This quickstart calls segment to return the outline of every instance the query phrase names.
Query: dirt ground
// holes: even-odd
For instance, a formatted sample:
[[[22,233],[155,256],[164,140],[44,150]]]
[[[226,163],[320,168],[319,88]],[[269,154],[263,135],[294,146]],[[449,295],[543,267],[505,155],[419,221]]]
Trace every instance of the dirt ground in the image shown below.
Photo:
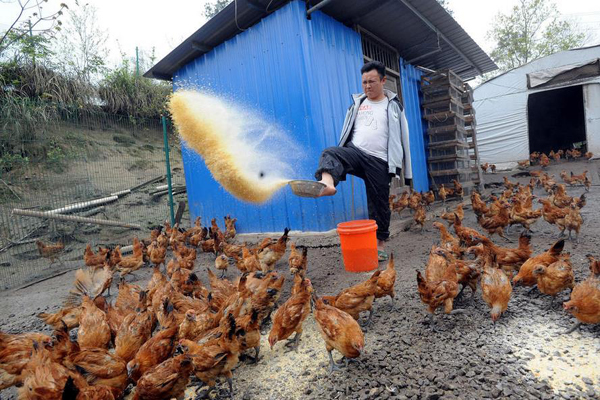
[[[444,208],[439,204],[429,214],[429,220],[423,233],[414,228],[407,230],[408,211],[401,220],[396,214],[392,222],[393,234],[386,248],[395,255],[398,274],[396,285],[396,308],[392,308],[389,299],[377,300],[371,327],[366,334],[365,353],[345,371],[327,375],[327,354],[312,317],[307,319],[298,352],[285,353],[283,344],[279,343],[271,350],[264,335],[261,347],[261,360],[255,365],[243,359],[234,372],[234,399],[471,399],[494,398],[527,399],[600,399],[600,326],[586,326],[568,335],[561,334],[575,323],[575,319],[564,311],[560,304],[568,299],[568,292],[561,293],[552,310],[543,310],[551,299],[537,291],[527,295],[527,288],[516,287],[507,311],[495,325],[491,321],[488,309],[478,292],[470,302],[467,288],[465,298],[456,301],[455,308],[465,310],[464,314],[445,316],[436,314],[438,332],[432,332],[426,321],[426,308],[417,295],[415,270],[423,270],[431,247],[440,237],[431,224]],[[0,330],[13,333],[27,331],[50,331],[34,316],[41,311],[57,311],[73,280],[73,272],[22,290],[4,291],[0,299]],[[598,255],[600,216],[598,162],[562,162],[547,169],[557,176],[562,169],[576,173],[588,170],[594,183],[582,214],[585,221],[578,243],[567,241],[564,250],[570,252],[577,281],[584,279],[589,272],[585,254]],[[333,294],[348,286],[366,279],[370,275],[344,272],[340,249],[336,240],[324,240],[318,236],[296,237],[292,234],[292,240],[309,247],[309,276],[318,295]],[[558,230],[541,219],[531,227],[534,231],[532,242],[534,254],[544,251],[555,241]],[[196,263],[201,279],[206,282],[205,268],[214,265],[211,255],[200,254]],[[287,279],[281,302],[288,297],[291,284],[285,256],[276,267]],[[511,178],[516,171],[485,175],[486,182],[501,182],[503,175],[526,184],[530,178]],[[520,230],[514,227],[510,236],[514,244],[503,243],[501,239],[494,239],[499,245],[515,246]],[[478,227],[472,211],[467,208],[464,225]],[[146,285],[151,270],[138,272],[138,283]],[[0,393],[2,399],[14,398],[14,388]],[[568,188],[568,194],[580,196],[584,188]],[[218,397],[226,396],[226,384],[220,383]],[[192,384],[186,398],[193,399],[197,384]],[[231,279],[238,274],[233,266],[226,275]],[[535,195],[545,196],[543,190],[537,188]],[[339,361],[340,355],[334,352],[334,358]]]

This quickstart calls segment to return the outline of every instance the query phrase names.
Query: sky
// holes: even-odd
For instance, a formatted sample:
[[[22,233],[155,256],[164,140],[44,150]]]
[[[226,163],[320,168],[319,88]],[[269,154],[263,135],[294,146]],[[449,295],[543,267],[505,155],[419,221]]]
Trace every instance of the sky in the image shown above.
[[[158,60],[165,56],[186,38],[202,26],[206,19],[203,15],[205,0],[173,0],[169,2],[154,0],[88,0],[97,10],[98,24],[107,31],[108,38],[107,45],[110,51],[109,66],[119,62],[121,51],[133,56],[137,45],[142,51],[149,52],[154,46]],[[500,12],[507,13],[519,0],[449,0],[449,6],[454,12],[454,17],[470,36],[488,53],[493,49],[493,43],[486,39],[486,35],[495,15]],[[562,14],[579,21],[580,25],[594,35],[594,44],[600,43],[600,0],[554,0]],[[0,0],[0,31],[5,30],[12,22],[20,10],[15,0]],[[63,2],[74,6],[74,0],[48,0],[45,7],[49,10]]]

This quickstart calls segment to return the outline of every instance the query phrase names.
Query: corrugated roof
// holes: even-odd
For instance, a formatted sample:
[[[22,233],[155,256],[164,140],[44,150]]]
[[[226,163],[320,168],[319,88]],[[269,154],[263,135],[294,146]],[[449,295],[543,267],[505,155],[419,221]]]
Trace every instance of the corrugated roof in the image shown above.
[[[410,62],[431,69],[451,68],[465,79],[497,69],[496,65],[488,56],[436,0],[331,0],[319,10],[349,26],[359,25],[396,49],[401,57]],[[145,77],[169,80],[179,68],[248,28],[291,0],[236,0],[226,7],[144,74]]]

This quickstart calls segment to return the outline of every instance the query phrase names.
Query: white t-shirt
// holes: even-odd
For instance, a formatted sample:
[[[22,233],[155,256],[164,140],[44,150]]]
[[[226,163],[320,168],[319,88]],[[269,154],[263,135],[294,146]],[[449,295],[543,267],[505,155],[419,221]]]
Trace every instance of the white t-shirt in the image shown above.
[[[361,104],[353,128],[352,143],[359,149],[368,154],[379,158],[385,161],[388,161],[388,139],[389,135],[388,128],[388,119],[387,108],[389,101],[386,96],[382,100],[375,102],[367,98]]]

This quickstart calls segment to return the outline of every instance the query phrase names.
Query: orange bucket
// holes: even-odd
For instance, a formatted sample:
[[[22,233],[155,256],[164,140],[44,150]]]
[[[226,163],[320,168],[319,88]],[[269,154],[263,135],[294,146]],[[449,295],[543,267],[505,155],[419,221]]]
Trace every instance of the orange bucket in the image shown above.
[[[377,242],[376,235],[377,225],[374,220],[356,220],[338,224],[337,229],[340,238],[341,248],[345,269],[350,272],[364,272],[371,271],[378,268],[378,261]]]

